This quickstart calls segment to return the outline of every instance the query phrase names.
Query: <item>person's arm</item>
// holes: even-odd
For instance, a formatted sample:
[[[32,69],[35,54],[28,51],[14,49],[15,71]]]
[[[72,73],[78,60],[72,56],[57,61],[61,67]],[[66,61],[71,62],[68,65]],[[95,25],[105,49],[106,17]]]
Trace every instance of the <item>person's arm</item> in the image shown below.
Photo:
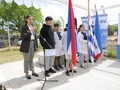
[[[44,32],[43,28],[42,28],[39,35],[39,39],[40,43],[44,49],[45,44],[44,37]]]
[[[35,34],[36,44],[36,48],[38,48],[38,43],[36,33]]]
[[[24,39],[29,39],[31,36],[31,32],[29,30],[27,31],[24,25],[23,27],[22,25],[21,30],[21,38]]]
[[[62,37],[62,45],[64,44],[65,34],[65,32],[63,32]],[[65,46],[63,46],[63,47],[64,47]]]
[[[83,43],[88,43],[86,42],[88,41],[83,39],[83,36],[80,31],[77,36],[78,40],[77,38],[78,42]]]

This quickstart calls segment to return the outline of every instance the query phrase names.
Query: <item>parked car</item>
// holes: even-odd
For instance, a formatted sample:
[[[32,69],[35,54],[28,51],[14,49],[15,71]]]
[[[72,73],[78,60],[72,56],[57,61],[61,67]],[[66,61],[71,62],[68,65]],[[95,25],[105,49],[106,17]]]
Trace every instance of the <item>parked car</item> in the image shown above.
[[[4,42],[0,37],[0,48],[4,47]]]
[[[22,42],[22,40],[20,39],[18,39],[17,45],[20,46]]]

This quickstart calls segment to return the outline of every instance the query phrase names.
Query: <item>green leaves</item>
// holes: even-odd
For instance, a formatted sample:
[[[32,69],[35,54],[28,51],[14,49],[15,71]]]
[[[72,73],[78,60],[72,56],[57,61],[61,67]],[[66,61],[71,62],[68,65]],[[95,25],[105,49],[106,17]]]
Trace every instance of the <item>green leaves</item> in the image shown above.
[[[118,30],[118,25],[108,25],[108,35],[113,35],[115,31],[116,33]]]
[[[5,2],[5,0],[0,0],[0,27],[4,27],[5,23],[8,22],[11,24],[10,27],[10,29],[14,31],[15,30],[16,30],[20,31],[20,27],[21,27],[23,23],[24,25],[24,17],[27,15],[32,15],[36,26],[37,28],[37,32],[39,32],[40,28],[40,23],[43,22],[43,18],[42,13],[40,9],[36,9],[36,8],[32,6],[30,8],[26,7],[28,6],[22,5],[19,6],[14,0],[10,3]],[[2,29],[3,31],[3,28]]]
[[[116,49],[112,48],[111,47],[108,51],[108,57],[115,58],[116,58],[117,52],[116,54]]]

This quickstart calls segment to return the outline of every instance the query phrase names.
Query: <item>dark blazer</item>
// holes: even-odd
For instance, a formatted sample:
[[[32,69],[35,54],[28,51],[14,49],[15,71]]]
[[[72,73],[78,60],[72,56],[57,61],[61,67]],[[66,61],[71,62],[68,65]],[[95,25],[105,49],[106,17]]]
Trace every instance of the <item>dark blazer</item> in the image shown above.
[[[40,32],[40,36],[39,36],[39,39],[42,46],[43,47],[43,49],[54,49],[55,48],[54,29],[51,26],[44,24]],[[49,45],[44,41],[43,38],[49,43]],[[42,38],[42,37],[44,37]],[[51,45],[49,46],[49,45]],[[51,47],[50,46],[51,46]]]
[[[21,36],[22,42],[20,48],[20,52],[23,52],[28,53],[29,51],[30,43],[31,37],[31,33],[28,26],[26,24],[22,26],[21,29]],[[37,36],[36,38],[36,33],[34,32],[35,39],[34,42],[34,50],[36,51],[38,47]]]

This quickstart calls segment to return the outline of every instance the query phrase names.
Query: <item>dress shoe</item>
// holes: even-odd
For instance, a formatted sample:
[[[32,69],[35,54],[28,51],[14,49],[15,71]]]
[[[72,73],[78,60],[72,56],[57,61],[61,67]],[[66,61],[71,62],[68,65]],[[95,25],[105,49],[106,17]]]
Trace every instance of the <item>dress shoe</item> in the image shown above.
[[[63,67],[61,65],[57,66],[61,69],[63,69]]]
[[[80,62],[76,60],[76,63],[78,63]]]
[[[53,68],[58,71],[60,71],[60,69],[56,66]]]
[[[77,71],[75,70],[73,70],[74,73],[77,73]],[[72,72],[72,71],[71,69],[70,72]]]
[[[49,72],[47,71],[45,71],[45,75],[46,77],[50,77]]]
[[[51,68],[49,69],[49,73],[56,73],[56,71]]]
[[[80,65],[81,68],[85,68],[85,65]]]
[[[69,76],[70,76],[70,75],[69,71],[66,71],[66,75]]]
[[[84,63],[87,63],[86,59],[85,61],[84,59]]]
[[[26,75],[26,79],[31,79],[31,76],[30,75]]]
[[[40,76],[36,73],[32,73],[32,75],[37,77]]]

